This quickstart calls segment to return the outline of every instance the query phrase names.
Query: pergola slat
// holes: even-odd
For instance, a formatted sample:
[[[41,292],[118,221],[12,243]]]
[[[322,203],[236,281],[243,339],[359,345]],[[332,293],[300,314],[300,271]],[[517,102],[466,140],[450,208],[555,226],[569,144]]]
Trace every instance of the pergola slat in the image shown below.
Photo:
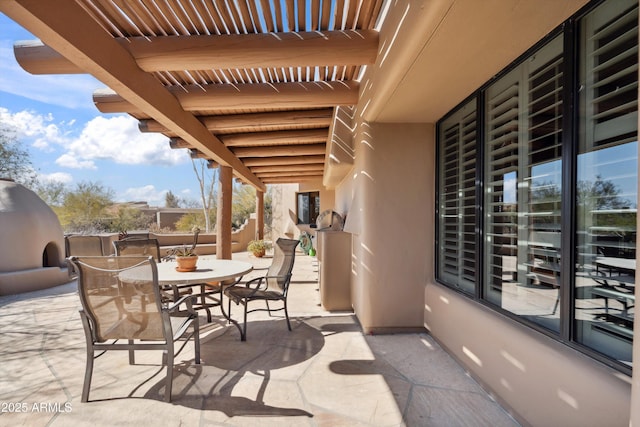
[[[46,43],[15,44],[15,56],[24,69],[34,74],[89,73],[111,87],[94,93],[95,104],[101,112],[125,112],[140,120],[140,130],[161,133],[171,138],[171,146],[190,149],[194,155],[208,159],[210,163],[232,168],[239,179],[263,191],[265,182],[247,167],[275,167],[287,165],[307,165],[324,166],[327,140],[335,107],[358,104],[359,82],[353,80],[364,66],[375,63],[379,47],[378,32],[373,30],[384,0],[293,0],[285,2],[268,0],[214,1],[188,0],[181,2],[162,0],[74,0],[55,2],[42,2],[35,0],[3,0],[0,9]],[[297,182],[295,174],[309,171],[293,170],[286,182]]]

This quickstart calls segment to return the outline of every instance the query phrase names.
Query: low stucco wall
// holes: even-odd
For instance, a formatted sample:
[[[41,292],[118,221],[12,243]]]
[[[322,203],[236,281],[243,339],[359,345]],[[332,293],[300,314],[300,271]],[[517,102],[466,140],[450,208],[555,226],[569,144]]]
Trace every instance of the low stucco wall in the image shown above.
[[[512,409],[516,417],[525,424],[536,426],[609,426],[628,426],[631,401],[631,378],[590,358],[585,355],[538,332],[517,323],[482,305],[446,287],[433,283],[425,289],[425,325],[429,332],[483,384],[496,395],[505,406]]]
[[[73,235],[65,237],[66,256],[77,255],[110,255],[114,253],[113,241],[118,240],[118,233],[105,233],[97,235]],[[157,239],[161,250],[161,256],[166,255],[169,250],[177,246],[191,246],[193,242],[193,233],[133,233],[129,235]],[[232,233],[232,252],[238,252],[245,251],[249,242],[255,238],[256,230],[256,217],[252,215],[239,229]],[[217,237],[215,233],[200,233],[195,251],[199,255],[207,255],[216,254],[216,241]]]

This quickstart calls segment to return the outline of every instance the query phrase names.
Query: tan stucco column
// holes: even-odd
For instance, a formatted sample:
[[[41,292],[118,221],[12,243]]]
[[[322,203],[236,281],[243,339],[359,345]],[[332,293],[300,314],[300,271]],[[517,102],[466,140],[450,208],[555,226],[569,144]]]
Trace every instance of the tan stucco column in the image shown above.
[[[259,240],[264,238],[264,192],[257,190],[256,193],[256,233]]]
[[[233,172],[231,167],[220,165],[219,169],[218,192],[217,220],[216,253],[217,259],[231,259],[232,255],[231,246],[232,216],[232,180]]]

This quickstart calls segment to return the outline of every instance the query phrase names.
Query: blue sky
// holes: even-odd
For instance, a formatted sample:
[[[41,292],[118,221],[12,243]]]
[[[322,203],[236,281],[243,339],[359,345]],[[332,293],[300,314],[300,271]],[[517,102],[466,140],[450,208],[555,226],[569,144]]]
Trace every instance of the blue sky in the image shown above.
[[[32,75],[23,70],[16,62],[13,51],[14,42],[18,40],[35,40],[34,36],[0,12],[0,121],[16,127],[21,146],[28,151],[40,179],[60,181],[73,188],[77,183],[85,181],[98,182],[114,191],[116,201],[146,201],[153,206],[163,206],[166,192],[171,191],[179,197],[191,200],[199,200],[198,183],[187,150],[171,150],[167,137],[157,134],[144,134],[139,132],[136,120],[125,114],[102,114],[95,108],[92,98],[93,91],[107,86],[88,75]]]

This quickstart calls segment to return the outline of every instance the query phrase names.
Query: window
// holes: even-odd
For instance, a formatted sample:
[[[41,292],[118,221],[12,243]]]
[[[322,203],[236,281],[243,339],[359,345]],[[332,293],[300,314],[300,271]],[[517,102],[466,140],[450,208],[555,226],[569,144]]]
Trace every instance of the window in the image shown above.
[[[484,217],[486,265],[483,294],[487,300],[506,310],[556,332],[559,328],[561,226],[560,219],[562,152],[562,92],[563,62],[562,57],[563,37],[557,36],[510,72],[488,87],[485,93],[485,176]]]
[[[315,224],[317,218],[320,212],[320,197],[319,192],[306,192],[304,193],[297,193],[297,218],[298,224]]]
[[[514,318],[604,361],[611,361],[622,370],[630,370],[634,314],[637,196],[638,3],[634,0],[609,0],[566,22],[558,31],[529,52],[438,123],[438,241],[437,280],[485,303]]]
[[[466,292],[473,293],[475,288],[476,252],[475,204],[476,166],[476,107],[474,99],[445,120],[439,127],[439,132],[442,148],[439,153],[439,179],[442,187],[439,196],[439,206],[441,214],[439,228],[439,252],[442,260],[438,265],[440,278]]]

